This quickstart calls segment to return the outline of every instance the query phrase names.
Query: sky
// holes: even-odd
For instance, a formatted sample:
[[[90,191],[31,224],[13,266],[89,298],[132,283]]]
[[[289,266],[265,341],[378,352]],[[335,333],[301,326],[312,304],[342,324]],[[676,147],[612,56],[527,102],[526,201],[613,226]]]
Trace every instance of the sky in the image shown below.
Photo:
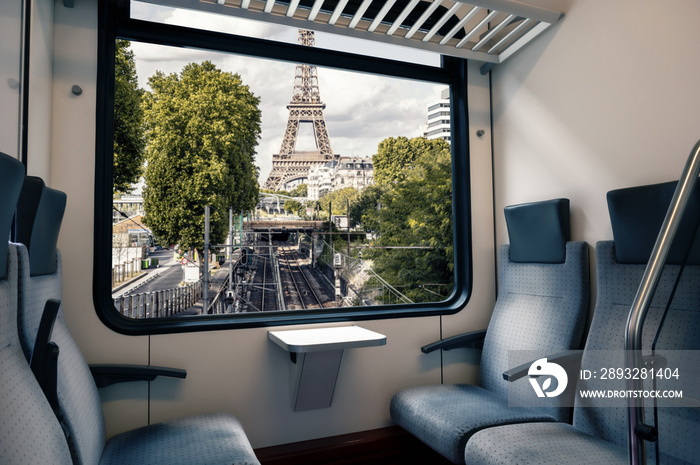
[[[375,153],[379,142],[388,137],[419,137],[427,120],[427,106],[438,100],[444,85],[408,80],[396,79],[318,67],[320,96],[326,107],[324,114],[333,151],[343,156],[370,157]],[[222,70],[237,73],[256,96],[261,97],[262,133],[257,149],[256,164],[260,169],[259,183],[263,184],[272,167],[272,155],[279,151],[289,112],[286,106],[291,100],[294,82],[295,64],[221,53],[132,42],[140,88],[148,89],[147,80],[158,70],[167,74],[180,72],[187,63],[210,60]],[[134,3],[132,7],[132,16],[143,19],[293,43],[297,43],[297,29],[266,23],[247,21],[233,17]],[[317,32],[315,38],[317,47],[365,53],[369,50],[374,54],[397,57],[415,62],[437,65],[439,58],[436,54],[406,49]],[[296,150],[314,150],[311,126],[300,128]]]

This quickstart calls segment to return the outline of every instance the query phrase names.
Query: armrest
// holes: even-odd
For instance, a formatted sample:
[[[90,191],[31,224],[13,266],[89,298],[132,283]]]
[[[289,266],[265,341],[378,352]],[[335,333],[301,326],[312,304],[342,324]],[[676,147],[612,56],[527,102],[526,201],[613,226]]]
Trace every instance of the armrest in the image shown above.
[[[421,346],[421,351],[426,354],[439,349],[446,350],[463,347],[476,348],[481,348],[483,345],[483,341],[487,330],[478,330],[454,336],[431,343],[422,347]]]
[[[580,364],[581,358],[583,354],[583,350],[568,350],[546,357],[548,362],[552,362],[564,366],[570,366]],[[503,377],[506,381],[513,382],[527,375],[530,367],[534,361],[534,360],[506,371],[503,373]]]
[[[45,304],[44,310],[41,317],[34,345],[31,356],[30,367],[54,412],[58,415],[60,414],[57,392],[57,365],[59,353],[59,348],[51,339],[54,325],[61,303],[58,299],[49,299]]]
[[[96,384],[98,388],[103,387],[123,382],[140,381],[151,381],[159,376],[163,376],[182,379],[186,378],[186,370],[174,368],[154,366],[131,365],[109,364],[97,364],[89,366]]]

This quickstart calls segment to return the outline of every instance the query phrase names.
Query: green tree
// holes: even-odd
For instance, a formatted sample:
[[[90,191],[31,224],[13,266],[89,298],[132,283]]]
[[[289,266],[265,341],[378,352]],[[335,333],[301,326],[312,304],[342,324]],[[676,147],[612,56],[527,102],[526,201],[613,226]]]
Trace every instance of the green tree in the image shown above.
[[[452,224],[452,196],[451,157],[449,145],[441,141],[430,141],[420,138],[418,145],[425,148],[413,159],[410,169],[403,172],[380,189],[378,195],[381,209],[376,220],[379,237],[374,243],[381,246],[423,246],[429,249],[375,249],[367,256],[374,260],[374,270],[381,276],[415,302],[437,301],[447,297],[453,286],[453,270],[454,258]],[[369,202],[364,215],[369,216],[375,207]],[[404,152],[405,145],[397,148]]]
[[[449,151],[449,144],[445,141],[441,139],[429,140],[423,137],[418,137],[410,139],[402,136],[396,138],[390,137],[380,142],[377,152],[373,157],[374,177],[375,183],[380,184],[396,183],[405,179],[413,169],[415,162],[426,152],[440,148]]]
[[[329,192],[320,198],[319,201],[321,211],[328,212],[330,202],[333,215],[345,215],[347,212],[347,202],[353,203],[359,192],[358,190],[352,187],[345,187],[345,188]]]
[[[306,197],[308,194],[308,188],[307,184],[299,184],[290,192],[290,196],[295,197]]]
[[[114,192],[130,192],[132,184],[137,182],[142,174],[145,154],[144,114],[141,103],[144,91],[139,89],[133,53],[130,49],[130,41],[118,39],[116,43],[115,70],[114,129],[114,154],[113,187]]]
[[[382,194],[386,189],[385,185],[373,184],[363,189],[359,194],[351,205],[350,210],[350,221],[351,227],[360,226],[367,232],[374,232],[378,231],[380,222],[379,217],[379,211],[381,204],[381,198]]]
[[[171,243],[177,242],[186,249],[203,247],[204,217],[204,205],[211,205],[211,243],[222,243],[226,234],[229,206],[236,211],[251,210],[258,201],[257,168],[254,164],[255,152],[260,133],[260,100],[243,84],[239,75],[219,70],[210,62],[206,61],[201,64],[191,63],[185,66],[179,75],[158,72],[148,80],[152,91],[145,100],[145,112],[149,143],[147,149],[146,186],[144,192],[145,221],[156,235]]]
[[[283,205],[283,207],[285,211],[294,212],[300,212],[303,208],[303,204],[298,201],[294,200],[286,200]]]

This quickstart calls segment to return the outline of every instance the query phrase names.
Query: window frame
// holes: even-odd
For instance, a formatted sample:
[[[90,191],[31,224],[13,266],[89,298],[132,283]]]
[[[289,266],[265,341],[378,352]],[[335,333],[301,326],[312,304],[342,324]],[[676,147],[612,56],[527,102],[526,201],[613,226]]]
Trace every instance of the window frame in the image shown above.
[[[93,298],[97,315],[107,327],[119,333],[131,335],[162,334],[199,331],[354,321],[443,315],[458,313],[468,302],[472,287],[471,221],[469,149],[467,98],[467,60],[443,55],[440,68],[313,47],[309,47],[145,21],[130,18],[129,0],[106,0],[98,4],[98,59],[96,112],[95,215],[93,281]],[[454,260],[454,290],[445,302],[385,305],[373,307],[353,307],[322,310],[299,310],[281,313],[252,313],[229,315],[201,315],[194,318],[171,317],[148,319],[131,319],[117,312],[112,301],[110,284],[113,139],[115,44],[117,38],[178,47],[189,47],[333,68],[449,85],[452,110],[451,128]]]

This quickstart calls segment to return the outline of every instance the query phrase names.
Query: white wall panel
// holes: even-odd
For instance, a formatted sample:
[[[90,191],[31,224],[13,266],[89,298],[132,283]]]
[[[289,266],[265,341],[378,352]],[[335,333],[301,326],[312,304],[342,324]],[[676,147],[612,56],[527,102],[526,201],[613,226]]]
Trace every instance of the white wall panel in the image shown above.
[[[495,199],[497,211],[510,204],[560,197],[570,197],[573,240],[586,240],[591,246],[591,309],[595,302],[596,294],[594,245],[598,241],[612,238],[605,194],[612,189],[678,179],[686,158],[700,134],[700,93],[696,90],[700,61],[696,48],[700,37],[696,22],[700,14],[700,3],[692,0],[661,2],[650,0],[571,0],[568,5],[555,5],[566,12],[566,17],[516,56],[493,71],[494,166]],[[507,241],[507,234],[503,218],[497,216],[497,242]]]
[[[443,338],[470,331],[486,328],[495,302],[495,283],[494,223],[491,142],[489,77],[480,75],[478,63],[471,63],[469,67],[468,84],[470,167],[471,171],[472,251],[473,292],[466,308],[455,315],[444,316],[442,320]],[[480,359],[480,350],[461,348],[443,352],[444,383],[470,382],[476,384],[478,377],[478,363]],[[481,137],[476,135],[479,130],[485,131]]]
[[[32,0],[30,46],[31,50],[29,68],[30,75],[29,90],[28,131],[27,153],[28,165],[27,172],[32,175],[42,177],[50,186],[51,140],[52,96],[53,51],[53,32],[54,4],[53,0]]]
[[[696,24],[700,14],[700,3],[692,0],[661,2],[650,0],[576,0],[571,2],[562,21],[510,60],[493,71],[495,185],[497,211],[510,204],[563,196],[571,198],[573,237],[591,243],[611,237],[605,194],[615,188],[677,179],[687,156],[700,134],[700,94],[697,90],[697,77],[700,67],[697,45],[700,41],[700,31]],[[507,240],[503,219],[497,215],[498,242]]]
[[[289,354],[267,339],[267,330],[297,329],[301,327],[282,327],[172,335],[152,336],[152,363],[182,367],[189,371],[186,381],[158,381],[152,388],[151,421],[159,421],[199,412],[227,410],[240,419],[255,448],[384,427],[389,425],[389,399],[399,389],[407,385],[440,383],[439,354],[422,355],[419,346],[438,337],[437,317],[423,318],[357,322],[360,326],[387,335],[386,346],[345,350],[342,361],[331,408],[297,412],[292,411],[290,379],[291,364]]]

